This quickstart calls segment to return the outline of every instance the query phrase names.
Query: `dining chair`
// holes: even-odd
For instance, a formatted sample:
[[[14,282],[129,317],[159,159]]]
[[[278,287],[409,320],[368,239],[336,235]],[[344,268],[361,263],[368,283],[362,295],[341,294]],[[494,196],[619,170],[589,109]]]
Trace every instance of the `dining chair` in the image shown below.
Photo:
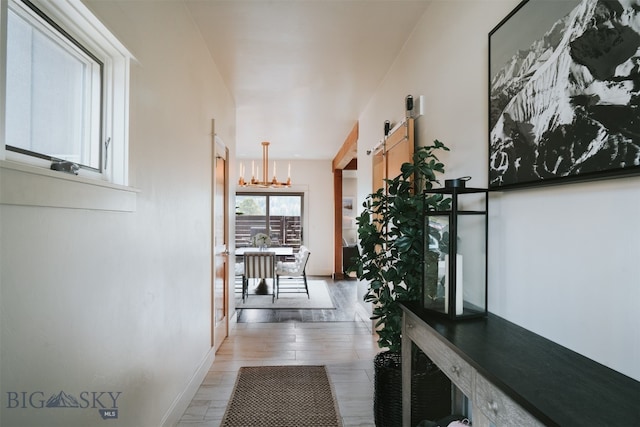
[[[292,262],[279,262],[276,267],[276,298],[278,298],[281,291],[281,277],[287,280],[285,287],[284,285],[283,293],[306,292],[308,298],[310,298],[309,294],[308,285],[306,274],[306,266],[310,255],[310,251],[305,246],[301,246],[298,253],[295,254],[295,260]]]
[[[235,292],[236,294],[239,290],[242,294],[243,299],[244,297],[244,257],[236,257],[236,261],[234,265],[234,276],[235,278],[234,283]],[[242,258],[242,261],[238,262],[237,259]]]
[[[248,292],[249,280],[259,280],[258,288],[264,287],[267,291],[267,285],[266,280],[271,278],[272,284],[272,301],[275,301],[276,294],[275,273],[276,257],[274,252],[262,251],[257,252],[244,252],[244,259],[243,292],[243,302],[248,296]]]

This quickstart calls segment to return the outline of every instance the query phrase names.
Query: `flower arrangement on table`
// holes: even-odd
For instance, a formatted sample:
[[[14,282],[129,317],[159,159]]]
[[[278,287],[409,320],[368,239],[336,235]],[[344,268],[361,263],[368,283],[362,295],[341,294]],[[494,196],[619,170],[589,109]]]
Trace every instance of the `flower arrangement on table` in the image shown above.
[[[262,233],[258,233],[252,237],[251,238],[251,242],[252,246],[263,248],[265,247],[269,247],[272,243],[270,237],[266,234]]]

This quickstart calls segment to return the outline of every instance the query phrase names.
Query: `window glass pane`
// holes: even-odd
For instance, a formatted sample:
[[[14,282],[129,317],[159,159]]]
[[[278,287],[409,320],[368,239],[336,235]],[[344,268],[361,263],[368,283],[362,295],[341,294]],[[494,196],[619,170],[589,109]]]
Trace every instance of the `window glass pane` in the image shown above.
[[[298,195],[284,195],[280,196],[270,196],[270,224],[272,239],[282,245],[299,247],[301,243],[301,223],[302,197]]]
[[[246,195],[248,196],[237,195],[236,200],[237,212],[243,215],[266,215],[266,196]]]
[[[236,198],[236,247],[242,247],[253,246],[252,239],[256,234],[261,233],[268,234],[267,219],[267,197],[262,195],[238,195]]]
[[[31,122],[30,106],[31,102],[31,88],[30,79],[20,77],[24,75],[30,75],[31,57],[30,41],[32,33],[30,25],[21,19],[17,18],[13,12],[9,9],[7,35],[8,41],[7,45],[6,92],[8,108],[6,110],[6,136],[8,144],[27,149],[31,149],[31,140],[30,136]]]
[[[295,216],[301,216],[301,197],[296,195],[297,196],[270,196],[270,215]]]
[[[100,167],[100,128],[101,106],[100,94],[101,78],[101,64],[86,54],[61,33],[28,12],[17,9],[9,10],[7,28],[7,76],[6,141],[9,148],[14,147],[47,158],[54,158],[67,160],[97,169]]]

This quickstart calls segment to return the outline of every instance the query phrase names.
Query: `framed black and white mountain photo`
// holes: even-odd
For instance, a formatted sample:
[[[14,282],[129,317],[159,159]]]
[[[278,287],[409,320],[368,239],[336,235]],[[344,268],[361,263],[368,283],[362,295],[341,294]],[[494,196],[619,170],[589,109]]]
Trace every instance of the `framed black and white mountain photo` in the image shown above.
[[[489,33],[489,189],[502,189],[585,180],[640,173],[640,0],[525,0]]]

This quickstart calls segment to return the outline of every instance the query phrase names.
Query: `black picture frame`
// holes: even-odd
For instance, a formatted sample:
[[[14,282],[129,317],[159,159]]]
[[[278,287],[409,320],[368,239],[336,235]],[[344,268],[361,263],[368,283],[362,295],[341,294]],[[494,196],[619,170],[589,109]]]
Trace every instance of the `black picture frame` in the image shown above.
[[[640,46],[640,34],[624,22],[640,12],[632,6],[627,7],[615,0],[599,2],[595,0],[524,0],[489,33],[489,190],[501,190],[640,174],[640,58],[637,53]]]

